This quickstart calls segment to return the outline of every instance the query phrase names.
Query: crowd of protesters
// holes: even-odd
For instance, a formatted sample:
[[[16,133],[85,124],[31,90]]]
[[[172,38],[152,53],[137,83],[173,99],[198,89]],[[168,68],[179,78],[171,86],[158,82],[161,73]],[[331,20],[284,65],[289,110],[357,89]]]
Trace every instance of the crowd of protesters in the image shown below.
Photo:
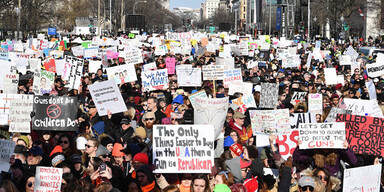
[[[152,172],[155,168],[153,164],[152,145],[153,126],[157,124],[179,125],[184,124],[193,124],[194,111],[188,96],[194,91],[204,89],[210,98],[230,97],[230,100],[241,96],[241,92],[228,96],[228,89],[223,87],[223,81],[203,81],[202,87],[179,87],[175,75],[169,75],[169,89],[143,93],[140,75],[143,64],[155,62],[158,69],[165,68],[165,57],[176,57],[176,65],[191,64],[194,68],[215,63],[220,51],[198,55],[196,50],[204,49],[199,42],[192,49],[191,55],[171,54],[155,56],[153,47],[143,45],[141,49],[150,53],[144,57],[144,63],[136,65],[138,81],[119,85],[119,87],[128,110],[123,113],[99,116],[98,112],[88,89],[88,85],[108,79],[105,68],[99,69],[96,74],[89,73],[86,66],[79,90],[68,90],[64,86],[66,82],[57,75],[50,96],[70,96],[77,97],[79,102],[78,123],[78,132],[41,131],[32,130],[30,134],[12,133],[10,137],[16,144],[9,171],[1,173],[1,191],[12,192],[23,191],[30,192],[34,190],[36,166],[58,167],[63,169],[61,192],[89,191],[102,192],[112,191],[133,192],[207,192],[212,191],[219,192],[314,191],[319,192],[342,191],[343,169],[381,163],[381,157],[356,154],[345,144],[346,149],[321,149],[303,150],[297,147],[292,156],[286,160],[281,157],[278,147],[275,143],[276,135],[269,136],[270,146],[258,148],[256,144],[257,136],[253,136],[249,112],[241,113],[232,109],[228,109],[226,121],[223,126],[224,138],[224,146],[215,141],[215,163],[210,174],[157,174]],[[364,65],[375,62],[374,56],[359,54],[360,67],[351,72],[350,66],[340,66],[338,58],[350,45],[356,50],[363,46],[382,46],[382,39],[368,40],[349,41],[342,44],[334,41],[322,42],[320,50],[329,50],[330,54],[321,61],[312,59],[309,69],[306,64],[309,51],[315,47],[314,42],[307,47],[302,46],[297,51],[301,59],[300,68],[282,68],[276,48],[271,48],[264,58],[234,55],[235,67],[242,69],[243,81],[259,85],[263,82],[279,83],[278,109],[288,108],[290,113],[304,113],[308,111],[307,103],[303,102],[293,105],[291,101],[292,94],[296,91],[312,93],[321,93],[323,97],[323,113],[317,117],[317,122],[323,122],[332,107],[337,107],[341,98],[369,99],[368,88],[364,86],[366,81],[371,80],[375,83],[378,103],[383,109],[384,101],[384,78],[369,78]],[[345,81],[343,85],[326,86],[324,72],[325,67],[334,67],[339,75],[344,75]],[[20,81],[18,89],[20,94],[33,94],[31,90],[33,79],[27,81]],[[251,60],[265,60],[266,66],[247,68],[247,63]],[[124,60],[120,58],[109,61],[109,66],[124,65]],[[279,170],[278,177],[265,173],[265,167]],[[253,93],[257,107],[260,102],[260,90],[254,89]],[[65,51],[66,55],[72,55],[70,46]],[[89,63],[85,59],[85,66]]]

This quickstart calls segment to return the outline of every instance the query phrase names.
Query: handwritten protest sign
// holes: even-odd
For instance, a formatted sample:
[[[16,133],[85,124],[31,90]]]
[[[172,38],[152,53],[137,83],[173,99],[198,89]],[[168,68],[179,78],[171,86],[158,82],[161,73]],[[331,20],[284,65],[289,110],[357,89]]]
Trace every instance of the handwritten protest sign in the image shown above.
[[[360,154],[367,154],[377,156],[384,156],[384,141],[383,143],[384,135],[383,131],[384,127],[384,119],[382,118],[366,116],[361,116],[346,114],[338,114],[336,120],[338,122],[345,122],[346,136],[348,142],[350,147],[355,153]]]
[[[77,125],[76,121],[77,117],[78,103],[77,98],[73,97],[62,97],[40,96],[34,96],[33,101],[33,110],[35,115],[32,119],[32,130],[46,130],[69,131],[77,131]]]
[[[224,70],[225,66],[223,65],[204,65],[202,69],[203,73],[203,80],[223,80],[224,78]]]
[[[37,166],[36,169],[35,179],[34,190],[36,192],[44,192],[57,191],[61,191],[62,177],[63,173],[63,169],[61,168],[47,167]]]
[[[382,164],[380,162],[379,164],[360,167],[345,169],[344,170],[343,188],[343,192],[355,192],[359,191],[364,192],[376,192],[380,191],[381,177]]]
[[[122,112],[127,111],[127,108],[125,104],[119,89],[112,79],[108,81],[105,81],[96,83],[91,85],[89,85],[89,90],[93,100],[96,106],[99,116],[102,116],[107,115],[108,110],[113,114]]]
[[[336,68],[324,68],[324,73],[327,86],[328,85],[334,85],[338,83],[337,77]]]
[[[197,98],[201,98],[199,97],[204,98],[208,98],[206,93],[205,90],[201,90],[188,96],[189,99],[193,107],[195,108],[196,104],[195,103],[195,99]]]
[[[338,123],[332,122],[334,123],[307,123],[299,124],[299,139],[303,142],[298,146],[302,149],[327,148],[344,148],[343,144],[345,140],[345,124],[341,122],[342,123]]]
[[[192,68],[192,65],[179,65],[176,67],[177,79],[177,80],[179,87],[197,87],[201,86],[202,83],[201,68]]]
[[[228,108],[228,97],[222,98],[214,98],[196,97],[194,100],[194,124],[196,124],[213,125],[215,129],[215,138],[217,138],[220,134],[225,121]]]
[[[31,112],[33,111],[33,95],[28,95],[20,94],[19,93],[18,98],[13,99],[10,103],[9,120],[10,121],[9,126],[9,132],[15,132],[30,133]]]
[[[55,74],[52,72],[42,70],[40,74],[39,73],[35,73],[34,76],[33,87],[33,91],[35,95],[41,95],[46,94],[51,92],[54,82]]]
[[[166,45],[162,45],[160,46],[156,46],[154,54],[157,56],[159,56],[164,55],[168,53],[168,49]]]
[[[287,109],[279,109],[275,110],[251,110],[249,111],[251,120],[252,130],[255,136],[257,133],[266,134],[278,134],[289,133],[291,129],[290,124],[289,110]]]
[[[340,65],[351,65],[352,63],[352,57],[349,55],[340,55],[339,57],[339,61]]]
[[[277,106],[278,102],[278,84],[272,83],[261,83],[260,106],[258,107],[265,108],[274,108]]]
[[[70,70],[69,69],[68,84],[65,86],[69,89],[78,89],[80,85],[81,81],[81,77],[83,73],[83,69],[84,61],[85,60],[74,57],[66,56],[65,58],[66,62],[71,63]]]
[[[351,110],[352,111],[351,114],[356,115],[368,116],[377,117],[383,117],[383,113],[380,108],[378,104],[377,100],[365,100],[357,99],[345,98],[343,101],[347,107],[346,108],[347,110]]]
[[[217,57],[216,60],[216,65],[224,65],[226,70],[230,69],[234,69],[235,62],[233,57]]]
[[[143,71],[141,75],[143,90],[145,92],[151,91],[154,90],[160,90],[167,89],[168,87],[168,76],[167,69],[160,69],[162,70],[150,71]]]
[[[176,59],[173,57],[168,57],[165,59],[166,65],[166,67],[168,71],[169,76],[170,75],[175,74],[175,69]]]
[[[235,83],[241,83],[243,82],[242,78],[241,69],[231,69],[229,70],[225,70],[224,73],[224,87],[227,88],[232,84]]]
[[[321,114],[323,113],[322,94],[309,94],[308,97],[308,111],[311,113],[317,114]]]
[[[253,84],[252,83],[242,82],[243,83],[235,82],[237,83],[232,83],[230,87],[229,86],[229,90],[228,94],[231,95],[235,94],[236,92],[249,95],[252,95]]]
[[[157,173],[210,173],[211,169],[214,165],[214,127],[211,125],[155,125],[153,129],[153,161],[156,168],[154,172]]]
[[[245,113],[248,108],[252,107],[256,108],[256,104],[253,95],[245,94],[242,97],[232,100],[232,103],[238,106],[239,110],[239,112],[244,113]]]
[[[138,63],[143,63],[143,58],[141,49],[137,48],[130,48],[125,50],[126,57],[124,57],[125,63],[129,65],[140,64]]]
[[[369,78],[370,77],[378,77],[384,75],[384,63],[375,63],[371,64],[368,64],[366,65]]]
[[[291,155],[292,156],[294,151],[298,144],[298,140],[299,134],[298,128],[299,124],[304,123],[315,123],[316,119],[315,114],[309,113],[293,113],[295,114],[290,114],[290,120],[291,132],[286,134],[280,135],[277,136],[276,143],[277,143],[279,147],[279,151],[281,155],[284,159],[288,159]]]
[[[0,139],[0,172],[5,171],[3,172],[8,172],[10,167],[10,164],[9,164],[12,153],[13,154],[15,146],[15,142],[14,142],[10,140],[6,140]]]
[[[108,77],[109,80],[113,80],[115,83],[116,84],[123,84],[125,83],[137,81],[137,77],[136,72],[134,65],[130,65],[124,64],[126,65],[121,65],[113,67],[110,67],[106,69]]]
[[[98,50],[99,52],[98,48],[88,48],[84,49],[84,58],[94,58],[98,56]]]
[[[3,93],[8,94],[17,94],[19,79],[19,74],[12,74],[8,73],[8,75],[7,73],[3,79]]]
[[[352,111],[350,110],[348,110],[340,108],[332,107],[325,121],[323,122],[336,122],[337,113],[338,114],[351,114]]]
[[[294,93],[291,99],[291,104],[295,105],[301,102],[305,102],[306,96],[307,96],[307,92],[294,92]]]

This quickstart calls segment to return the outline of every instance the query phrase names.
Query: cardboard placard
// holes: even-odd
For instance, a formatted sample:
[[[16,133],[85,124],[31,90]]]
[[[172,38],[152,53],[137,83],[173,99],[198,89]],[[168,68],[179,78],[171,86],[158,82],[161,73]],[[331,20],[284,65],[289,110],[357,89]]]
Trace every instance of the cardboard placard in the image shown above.
[[[245,113],[247,109],[252,107],[256,108],[256,105],[255,100],[253,95],[245,94],[242,97],[232,100],[232,104],[237,105],[239,109],[239,112],[244,113]]]
[[[34,73],[33,90],[34,94],[37,95],[49,94],[51,92],[54,82],[55,74],[52,72],[42,70],[41,73]]]
[[[275,83],[261,83],[260,106],[258,107],[265,108],[274,108],[277,106],[278,102],[278,91],[279,85]]]
[[[299,103],[300,102],[305,102],[307,94],[307,92],[294,92],[294,93],[291,99],[291,104],[295,105]]]
[[[224,78],[224,70],[225,66],[223,65],[204,65],[202,68],[203,76],[203,80],[223,80]]]
[[[153,129],[153,163],[156,168],[154,172],[157,173],[210,173],[211,169],[214,165],[214,129],[212,125],[155,125]]]
[[[252,93],[253,85],[252,83],[245,82],[241,82],[243,83],[232,83],[230,87],[229,86],[229,90],[228,94],[231,95],[235,94],[237,92],[244,94],[250,95],[254,94]]]
[[[377,117],[384,117],[380,107],[379,106],[377,100],[364,100],[358,99],[344,98],[343,101],[346,106],[347,111],[348,110],[351,110],[351,114],[356,115],[368,116]]]
[[[337,149],[341,149],[345,147],[343,146],[345,139],[345,124],[341,122],[342,123],[338,123],[332,122],[334,123],[307,123],[299,124],[299,139],[303,142],[298,146],[302,149],[328,148]]]
[[[126,57],[124,59],[126,64],[131,65],[142,63],[143,63],[143,58],[141,49],[137,48],[133,48],[125,50]]]
[[[347,169],[344,170],[343,179],[343,192],[355,192],[359,191],[364,192],[380,192],[381,176],[382,165],[380,162],[379,164],[353,168]]]
[[[167,70],[168,70],[168,74],[170,75],[175,74],[175,69],[176,59],[173,57],[166,57],[165,61]]]
[[[259,133],[260,134],[286,134],[290,132],[291,128],[290,123],[289,110],[287,109],[279,109],[275,110],[249,110],[251,122],[253,134],[255,135]]]
[[[243,82],[242,77],[241,69],[229,69],[224,71],[224,87],[227,88],[234,83],[238,83],[239,84]]]
[[[323,105],[322,94],[309,94],[308,97],[308,112],[316,114],[322,114],[323,112]]]
[[[36,192],[53,192],[51,191],[57,192],[61,191],[62,177],[63,173],[63,169],[61,168],[47,167],[37,166],[36,169],[35,179],[34,190]]]
[[[19,94],[18,97],[10,101],[9,122],[9,132],[13,132],[30,133],[31,117],[31,113],[33,110],[33,95],[29,95]]]
[[[137,77],[136,72],[134,65],[130,65],[124,64],[126,65],[121,65],[113,67],[110,67],[106,69],[108,77],[109,80],[113,80],[115,83],[116,84],[123,84],[125,83],[137,81]]]
[[[200,87],[202,83],[202,77],[201,68],[192,68],[192,65],[179,65],[176,67],[177,77],[178,87]]]
[[[160,69],[162,70],[150,71],[143,71],[141,75],[143,91],[146,92],[154,90],[163,90],[168,88],[168,76],[167,69]]]
[[[10,159],[14,152],[15,144],[15,142],[8,140],[0,139],[0,172],[5,171],[3,172],[8,172],[10,167]]]
[[[369,78],[370,77],[379,77],[383,75],[384,75],[384,63],[373,63],[371,64],[367,64],[366,66]]]
[[[208,98],[206,93],[205,90],[201,90],[188,96],[189,99],[193,107],[195,108],[196,105],[195,100],[197,98],[201,98],[199,97],[204,98]]]
[[[89,86],[89,90],[93,100],[96,106],[99,116],[102,116],[107,115],[108,110],[113,114],[122,112],[127,111],[127,108],[121,94],[119,89],[112,79],[108,81],[106,81],[95,83]]]
[[[75,57],[66,56],[65,58],[66,62],[71,63],[70,70],[69,69],[68,83],[69,84],[65,85],[69,90],[74,89],[78,89],[80,85],[81,81],[81,78],[83,74],[83,69],[84,61],[83,59],[79,59]]]

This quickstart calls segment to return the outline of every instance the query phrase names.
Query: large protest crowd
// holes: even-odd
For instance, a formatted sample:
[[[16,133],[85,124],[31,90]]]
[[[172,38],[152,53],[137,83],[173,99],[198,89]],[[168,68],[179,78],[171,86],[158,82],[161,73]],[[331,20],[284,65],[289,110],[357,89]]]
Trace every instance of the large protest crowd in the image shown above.
[[[383,133],[384,123],[384,54],[362,53],[362,47],[382,47],[384,42],[379,38],[301,42],[264,35],[258,36],[186,32],[182,33],[127,35],[116,37],[91,37],[67,36],[58,38],[51,36],[39,35],[22,41],[2,40],[0,56],[2,89],[0,112],[1,123],[0,191],[11,192],[23,191],[104,192],[114,191],[131,192],[220,192],[313,191],[317,192],[346,191],[384,191],[381,162],[384,151]]]

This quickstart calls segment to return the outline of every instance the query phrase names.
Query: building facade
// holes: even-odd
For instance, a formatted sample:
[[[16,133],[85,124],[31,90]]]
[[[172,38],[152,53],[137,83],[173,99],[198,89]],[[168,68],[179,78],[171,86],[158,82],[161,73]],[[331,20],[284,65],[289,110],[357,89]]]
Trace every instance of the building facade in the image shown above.
[[[169,10],[170,8],[170,0],[158,0],[160,3],[164,8]]]
[[[201,4],[201,19],[209,19],[214,15],[216,10],[219,8],[220,0],[206,0],[205,2]]]

